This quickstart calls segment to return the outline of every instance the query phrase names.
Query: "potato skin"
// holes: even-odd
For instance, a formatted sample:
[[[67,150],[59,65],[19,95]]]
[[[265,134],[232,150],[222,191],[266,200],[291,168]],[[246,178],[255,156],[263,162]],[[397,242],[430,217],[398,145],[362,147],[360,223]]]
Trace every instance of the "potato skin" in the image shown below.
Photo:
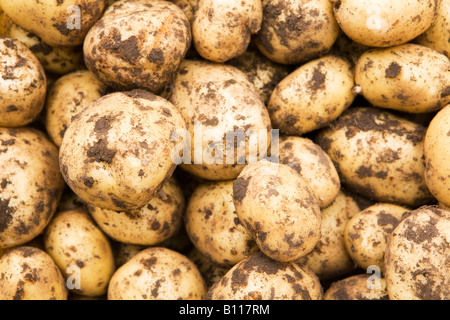
[[[231,268],[220,281],[216,282],[208,292],[207,299],[210,300],[322,300],[322,288],[318,278],[309,268],[294,262],[281,262],[270,259],[262,253],[254,253]]]
[[[46,76],[40,63],[31,51],[21,42],[15,39],[4,37],[0,37],[0,72],[2,76],[0,79],[0,88],[3,93],[0,98],[0,127],[18,127],[25,126],[35,120],[41,111],[44,105],[46,93]]]
[[[390,300],[450,300],[450,267],[448,263],[450,236],[450,213],[433,206],[424,206],[414,211],[396,227],[389,238],[385,258],[385,274]]]
[[[64,188],[64,182],[58,168],[58,150],[42,132],[29,128],[0,128],[0,248],[6,248],[24,244],[39,235],[47,225],[54,214]]]
[[[88,296],[99,296],[106,293],[109,281],[115,270],[114,258],[108,238],[103,233],[95,224],[88,213],[79,209],[75,209],[58,213],[51,222],[45,232],[44,238],[45,248],[46,252],[52,257],[56,264],[60,269],[66,279],[75,274],[71,271],[71,267],[78,267],[80,271],[79,273],[80,289],[76,288],[72,289],[75,293]]]
[[[172,153],[178,142],[171,140],[173,130],[186,128],[184,121],[176,108],[166,100],[144,90],[132,90],[134,91],[113,93],[96,100],[76,116],[66,132],[60,150],[60,167],[67,184],[80,198],[94,206],[117,211],[122,211],[136,209],[146,205],[161,187],[164,181],[171,176],[176,166],[172,159]]]
[[[374,106],[412,113],[424,113],[437,111],[450,102],[450,60],[444,55],[427,47],[415,44],[407,44],[385,49],[372,49],[363,54],[358,61],[355,70],[355,81],[361,90],[361,94]]]
[[[0,286],[3,290],[0,290],[0,300],[67,300],[68,292],[62,275],[50,256],[42,250],[36,248],[25,246],[21,246],[10,250],[0,258]]]
[[[276,62],[284,64],[299,64],[309,60],[314,59],[328,52],[336,40],[339,33],[339,25],[334,17],[332,5],[329,0],[300,0],[296,1],[282,0],[263,0],[263,21],[260,30],[255,37],[255,42],[261,52],[270,59]]]
[[[271,96],[267,107],[269,112],[273,127],[279,129],[283,134],[300,135],[324,127],[339,116],[348,108],[355,98],[355,95],[352,90],[354,86],[354,75],[350,63],[343,59],[336,56],[329,55],[309,62],[303,65],[283,79],[276,87]]]
[[[429,126],[426,133],[424,147],[424,152],[426,165],[425,178],[428,188],[435,198],[445,206],[450,206],[449,192],[450,188],[450,178],[449,180],[450,170],[448,165],[448,161],[450,154],[449,144],[450,136],[448,135],[450,126],[450,105],[447,105],[434,117]]]
[[[387,289],[386,281],[383,277],[379,279],[379,283],[380,287],[371,289],[369,288],[368,283],[370,275],[368,274],[358,274],[337,281],[331,284],[329,288],[324,294],[324,300],[389,300]],[[373,281],[372,283],[374,286],[375,284]]]
[[[321,217],[319,203],[304,179],[293,169],[286,165],[270,163],[264,160],[256,163],[247,165],[233,184],[233,199],[239,220],[254,237],[258,246],[264,254],[273,259],[280,261],[293,261],[311,252],[320,238]]]
[[[352,39],[357,42],[370,47],[389,47],[406,43],[418,36],[428,29],[435,20],[440,1],[434,0],[409,0],[405,1],[389,0],[330,0],[334,5],[334,14],[342,30]]]
[[[86,37],[83,50],[86,65],[101,81],[115,89],[122,91],[140,88],[146,89],[156,94],[161,93],[165,87],[169,85],[188,49],[191,42],[191,32],[189,22],[182,10],[172,3],[165,1],[128,0],[118,2],[109,7],[105,14],[89,31]]]
[[[357,193],[377,202],[388,202],[413,207],[428,203],[432,198],[425,183],[425,162],[423,158],[423,148],[426,129],[421,125],[411,122],[380,109],[364,107],[356,107],[348,110],[331,126],[319,132],[316,141],[327,153],[335,164],[342,184],[351,191]]]
[[[110,282],[108,290],[108,300],[203,300],[206,295],[206,285],[196,265],[184,255],[166,248],[154,247],[143,250],[137,254],[130,260],[117,270]]]

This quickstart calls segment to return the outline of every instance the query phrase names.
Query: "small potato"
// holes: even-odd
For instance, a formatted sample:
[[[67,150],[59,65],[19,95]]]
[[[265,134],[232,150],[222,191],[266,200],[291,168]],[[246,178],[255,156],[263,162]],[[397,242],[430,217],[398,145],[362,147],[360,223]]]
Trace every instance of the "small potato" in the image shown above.
[[[440,1],[434,0],[407,0],[403,1],[393,0],[330,0],[334,5],[334,14],[342,30],[353,40],[364,45],[374,47],[389,47],[406,43],[418,36],[428,29],[435,20]]]
[[[319,203],[304,179],[293,169],[286,165],[271,163],[264,160],[256,163],[247,165],[233,184],[233,199],[239,220],[253,236],[256,240],[258,246],[264,254],[275,260],[282,261],[293,261],[311,252],[318,242],[320,238],[321,217]]]
[[[109,281],[115,270],[114,259],[111,247],[107,238],[92,220],[88,213],[78,209],[58,213],[49,225],[45,232],[45,250],[53,259],[62,272],[68,283],[74,286],[71,290],[78,294],[89,296],[99,296],[106,293]]]
[[[250,42],[251,36],[260,30],[263,17],[263,13],[261,0],[199,0],[192,25],[192,31],[193,41],[196,51],[204,58],[211,61],[221,63],[241,55],[245,52]]]
[[[450,249],[450,212],[431,206],[424,206],[414,211],[399,224],[394,230],[388,240],[385,259],[385,276],[390,299],[395,300],[450,300],[450,267],[449,263]]]
[[[260,159],[266,155],[271,138],[271,125],[268,112],[256,89],[243,72],[232,66],[201,61],[184,60],[174,82],[173,93],[170,100],[180,111],[187,125],[191,150],[185,150],[180,166],[187,171],[196,176],[210,180],[228,180],[235,179],[253,156]],[[265,138],[268,144],[257,143]]]
[[[242,260],[252,253],[259,251],[258,247],[250,232],[242,225],[236,213],[233,201],[233,181],[229,181],[213,182],[201,185],[196,189],[190,199],[186,210],[185,221],[186,230],[192,242],[199,251],[218,265],[230,267]]]
[[[318,57],[328,52],[333,45],[337,38],[339,33],[339,26],[333,14],[333,7],[329,0],[299,0],[295,1],[287,0],[263,0],[263,21],[260,30],[255,37],[255,43],[264,55],[276,62],[286,64],[299,64]]]
[[[450,206],[450,199],[449,195],[450,187],[450,168],[448,162],[450,155],[450,134],[450,105],[446,105],[432,120],[427,130],[425,138],[424,151],[426,165],[425,178],[428,188],[435,198],[441,203],[446,206]]]
[[[0,40],[0,74],[2,75],[0,79],[0,90],[2,93],[0,97],[0,127],[16,127],[25,126],[36,119],[44,106],[46,94],[46,77],[43,69],[40,63],[33,53],[22,43],[15,39],[3,37]]]
[[[348,253],[344,243],[344,233],[345,227],[351,217],[358,213],[360,210],[355,200],[340,191],[333,203],[321,212],[321,237],[319,241],[312,252],[301,258],[295,262],[305,265],[310,268],[318,276],[321,281],[327,281],[338,278],[355,270],[356,266]]]
[[[285,263],[273,260],[261,253],[255,253],[237,264],[219,281],[208,291],[207,300],[322,300],[322,287],[317,277],[309,268],[293,262]]]
[[[425,162],[423,158],[423,148],[426,129],[421,125],[411,122],[380,109],[361,107],[356,107],[348,110],[331,126],[319,132],[316,141],[327,153],[335,164],[342,184],[350,190],[377,202],[386,202],[413,207],[428,203],[432,198],[425,183]]]
[[[372,277],[368,274],[358,274],[332,283],[329,289],[324,293],[324,300],[389,300],[385,278],[380,278]]]
[[[174,235],[181,228],[185,207],[185,200],[182,192],[178,184],[173,178],[169,178],[164,184],[156,196],[151,199],[146,205],[141,208],[129,211],[115,211],[101,208],[88,204],[87,208],[99,227],[110,237],[115,240],[121,242],[146,246],[155,245],[160,243]]]
[[[450,60],[444,55],[427,47],[415,44],[407,44],[390,48],[369,50],[360,57],[355,68],[355,80],[360,89],[362,95],[374,106],[412,113],[424,113],[437,111],[450,102]]]
[[[206,295],[206,285],[196,265],[184,255],[166,248],[155,247],[146,249],[140,252],[116,271],[110,282],[108,293],[108,300],[203,300]]]
[[[76,46],[81,45],[87,32],[91,27],[101,16],[105,7],[105,0],[56,0],[41,0],[37,1],[21,0],[0,0],[0,5],[6,14],[10,17],[12,21],[26,30],[35,34],[39,37],[47,44],[54,47],[67,46]]]
[[[329,55],[306,63],[290,74],[279,83],[274,90],[270,98],[268,105],[268,109],[273,127],[279,129],[282,133],[296,135],[300,135],[324,127],[341,115],[350,105],[353,101],[355,97],[353,90],[354,84],[354,75],[350,63],[343,59],[336,56]]]
[[[400,222],[410,211],[408,208],[386,203],[378,203],[368,208],[355,215],[346,225],[344,235],[345,245],[349,254],[359,267],[366,270],[371,266],[377,266],[384,273],[384,261],[387,239],[388,237]]]
[[[64,182],[58,168],[58,150],[42,132],[29,128],[20,128],[14,129],[0,128],[0,248],[7,248],[24,244],[39,235],[47,225],[55,212],[64,187]]]
[[[146,205],[172,174],[176,166],[172,159],[172,153],[179,141],[171,139],[173,131],[185,128],[185,123],[177,109],[165,99],[143,90],[135,90],[127,92],[113,93],[96,100],[75,117],[65,134],[60,150],[60,167],[67,184],[81,199],[94,206],[117,211],[127,211],[137,209]]]
[[[83,209],[86,207],[86,203],[80,198],[72,191],[71,192],[70,188],[66,188],[66,190],[64,191],[58,204],[58,212],[69,210],[78,209]]]
[[[225,275],[230,269],[229,267],[222,267],[217,265],[204,255],[198,250],[194,248],[188,253],[187,257],[196,264],[204,279],[208,289],[212,287],[215,283],[222,279]]]
[[[86,65],[101,81],[115,89],[123,91],[139,88],[146,89],[156,94],[161,93],[165,87],[169,86],[180,65],[191,43],[191,32],[189,22],[183,11],[174,4],[166,1],[128,0],[122,0],[109,7],[102,18],[90,29],[86,37],[83,50]]]
[[[294,136],[281,136],[279,143],[279,162],[288,165],[299,173],[306,181],[318,200],[321,209],[328,207],[334,201],[338,194],[340,189],[340,182],[338,174],[330,158],[321,148],[310,139]]]
[[[139,245],[125,243],[121,242],[117,242],[113,240],[112,242],[111,240],[111,245],[113,252],[114,259],[116,268],[120,267],[130,260],[137,254],[143,250],[147,248],[147,246],[143,246]]]
[[[62,275],[52,259],[48,254],[41,250],[33,247],[22,246],[9,250],[0,259],[0,300],[67,300],[68,292]]]
[[[45,106],[46,113],[45,120],[45,126],[48,133],[53,142],[59,147],[61,145],[65,132],[70,125],[74,117],[88,106],[94,101],[107,93],[107,86],[98,80],[92,72],[85,70],[80,70],[65,75],[59,78],[53,85],[48,94]]]
[[[182,9],[189,21],[191,25],[192,25],[195,16],[195,12],[198,6],[199,0],[171,0],[171,2],[172,2]],[[112,1],[116,1],[118,0],[114,0]]]

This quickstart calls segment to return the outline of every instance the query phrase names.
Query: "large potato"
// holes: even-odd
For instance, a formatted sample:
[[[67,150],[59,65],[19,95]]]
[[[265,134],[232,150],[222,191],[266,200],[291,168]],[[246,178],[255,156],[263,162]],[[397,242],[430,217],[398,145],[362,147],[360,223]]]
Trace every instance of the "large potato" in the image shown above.
[[[450,60],[444,55],[427,47],[415,44],[407,44],[390,48],[369,50],[360,57],[355,68],[355,82],[360,88],[361,93],[372,105],[411,113],[426,113],[438,110],[450,102]]]
[[[60,167],[67,184],[82,199],[92,205],[111,210],[122,211],[136,209],[146,205],[161,187],[164,181],[170,177],[177,166],[172,160],[172,154],[178,141],[172,139],[172,132],[178,129],[185,129],[185,122],[176,108],[169,101],[143,90],[134,91],[113,93],[96,100],[76,116],[66,132],[60,150]]]
[[[378,202],[391,202],[413,207],[429,202],[432,198],[425,183],[425,162],[423,156],[424,140],[426,129],[421,125],[411,122],[380,109],[361,107],[356,107],[348,110],[331,126],[321,131],[318,135],[316,141],[327,153],[335,164],[342,184],[353,191]]]
[[[408,42],[421,34],[429,28],[436,18],[436,14],[440,1],[436,0],[406,0],[402,1],[394,0],[330,0],[334,5],[334,14],[342,30],[352,39],[357,42],[367,46],[378,47],[388,47],[402,44]]]

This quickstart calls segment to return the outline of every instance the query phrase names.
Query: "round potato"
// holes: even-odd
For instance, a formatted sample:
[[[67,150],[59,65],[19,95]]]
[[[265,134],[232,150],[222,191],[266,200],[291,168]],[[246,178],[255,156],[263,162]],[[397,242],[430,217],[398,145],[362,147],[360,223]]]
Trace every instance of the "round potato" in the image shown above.
[[[108,300],[203,300],[206,295],[206,285],[196,265],[184,255],[166,248],[155,247],[146,249],[138,253],[130,260],[117,270],[110,282],[108,293]]]
[[[221,63],[241,55],[245,52],[250,42],[251,36],[260,30],[263,17],[263,13],[261,0],[249,0],[245,1],[237,0],[199,0],[192,25],[192,29],[193,43],[197,52],[204,58],[211,61]]]
[[[293,169],[286,165],[272,163],[264,160],[246,166],[237,179],[233,183],[233,199],[236,211],[240,221],[253,236],[256,240],[258,246],[264,254],[275,260],[282,261],[292,261],[304,256],[313,250],[320,238],[321,219],[319,203],[304,179]]]
[[[281,136],[279,143],[279,162],[288,165],[298,172],[306,181],[318,200],[321,209],[328,207],[336,198],[340,190],[340,182],[338,174],[330,158],[321,148],[310,139],[294,136]]]
[[[102,18],[89,30],[84,43],[84,54],[86,66],[103,82],[115,89],[124,91],[139,88],[144,88],[158,95],[172,80],[191,43],[191,32],[189,22],[181,9],[174,4],[166,1],[124,0],[116,3],[109,7]]]
[[[425,183],[425,162],[423,158],[424,139],[426,130],[423,126],[403,119],[380,109],[361,107],[355,107],[348,110],[331,126],[319,132],[316,141],[327,153],[335,164],[340,176],[341,183],[350,190],[377,202],[388,202],[413,207],[428,203],[433,199]]]
[[[346,223],[344,235],[345,245],[349,254],[359,267],[365,270],[371,266],[377,266],[384,273],[384,261],[387,239],[397,225],[410,211],[409,209],[396,205],[385,203],[378,203],[360,212]]]
[[[184,121],[177,109],[165,99],[143,90],[135,90],[127,92],[113,93],[96,100],[75,117],[65,134],[60,150],[60,167],[67,184],[83,201],[98,207],[118,211],[126,211],[140,208],[146,205],[172,174],[176,166],[172,159],[172,154],[178,142],[171,137],[174,130],[186,128]]]
[[[330,288],[324,293],[324,300],[389,300],[386,283],[385,279],[381,277],[377,278],[369,275],[370,274],[360,274],[351,276],[335,282],[331,284]]]
[[[369,50],[360,57],[355,68],[355,80],[360,89],[361,94],[374,106],[412,113],[424,113],[437,111],[450,102],[450,60],[444,55],[427,47],[415,44],[407,44],[390,48]]]
[[[0,290],[0,300],[67,300],[68,293],[62,275],[50,256],[40,249],[25,246],[21,246],[10,250],[0,258],[0,286],[3,290]]]
[[[227,267],[219,266],[212,261],[195,248],[188,253],[187,257],[196,264],[204,279],[208,289],[212,287],[215,283],[222,279],[229,270],[231,268]]]
[[[407,217],[395,228],[388,240],[385,259],[385,276],[390,299],[395,300],[450,300],[450,267],[449,262],[450,251],[449,247],[450,239],[450,212],[431,206],[424,206],[414,211]]]
[[[42,132],[29,128],[20,128],[14,129],[0,128],[0,248],[6,248],[24,244],[39,235],[47,225],[55,212],[64,187],[64,182],[58,168],[58,150]]]
[[[65,132],[71,123],[73,118],[95,100],[101,97],[107,93],[107,86],[98,80],[92,72],[85,70],[80,70],[65,75],[59,78],[53,85],[49,91],[45,106],[46,113],[45,120],[45,126],[48,133],[53,142],[59,147],[61,145]]]
[[[263,0],[263,18],[261,29],[255,37],[255,43],[264,55],[276,62],[286,64],[299,64],[318,57],[328,52],[336,40],[339,34],[339,26],[333,14],[333,7],[329,0]]]
[[[88,213],[78,209],[58,213],[51,222],[45,232],[44,240],[46,252],[51,256],[67,280],[69,289],[80,295],[93,296],[99,296],[106,293],[109,281],[115,270],[114,258],[110,244],[107,238],[92,220]]]
[[[208,291],[207,300],[322,300],[322,287],[317,277],[309,268],[293,262],[281,262],[273,260],[261,253],[255,253],[240,262],[230,269],[222,279],[214,284],[212,288]]]
[[[214,182],[201,185],[196,189],[190,199],[186,210],[185,221],[186,231],[192,242],[199,251],[215,263],[221,266],[230,267],[247,257],[249,255],[259,250],[253,237],[250,233],[241,223],[236,213],[233,201],[233,180],[228,181]]]
[[[279,129],[282,133],[296,135],[300,135],[324,127],[341,115],[350,105],[353,101],[355,97],[353,90],[354,84],[354,75],[350,63],[343,59],[336,56],[327,55],[327,56],[308,62],[290,74],[279,83],[274,90],[271,96],[267,107],[269,112],[273,127]]]
[[[180,111],[187,125],[188,133],[187,139],[190,143],[190,150],[186,150],[180,160],[182,168],[196,176],[210,180],[228,180],[235,179],[242,170],[246,163],[260,159],[266,155],[271,138],[271,126],[268,112],[256,89],[243,72],[232,66],[200,61],[184,60],[174,82],[173,93],[170,100]]]
[[[389,47],[406,43],[418,36],[428,29],[435,20],[440,1],[432,0],[407,0],[403,1],[393,0],[330,0],[334,5],[334,14],[342,30],[353,40],[364,45],[374,47]]]
[[[0,0],[0,5],[5,12],[11,19],[15,23],[24,29],[33,33],[42,39],[44,43],[54,47],[69,46],[77,46],[82,44],[86,34],[91,27],[101,16],[105,7],[105,0],[57,0],[41,0],[37,1],[19,0],[12,1],[8,0]]]
[[[450,105],[445,107],[434,117],[429,126],[426,133],[424,147],[424,152],[426,164],[425,178],[428,188],[435,198],[441,203],[446,206],[450,206],[450,199],[449,195],[450,187],[450,168],[448,164],[448,160],[450,155],[450,148],[449,144],[450,138]]]
[[[0,79],[0,89],[2,93],[0,97],[0,127],[16,127],[25,126],[36,119],[44,106],[46,94],[46,77],[43,69],[40,63],[33,53],[21,42],[15,39],[3,37],[0,40],[0,73],[2,76]]]
[[[321,212],[321,238],[311,253],[310,253],[295,262],[308,266],[318,277],[322,281],[327,281],[338,278],[355,270],[356,265],[352,260],[346,249],[344,241],[344,233],[345,227],[351,217],[358,213],[360,209],[353,198],[340,191],[333,203]]]
[[[156,196],[151,199],[146,205],[138,209],[127,211],[116,211],[100,208],[89,204],[87,207],[90,213],[98,225],[108,236],[117,241],[132,244],[147,246],[158,244],[176,234],[181,227],[185,206],[185,201],[184,196],[178,184],[173,178],[169,178],[164,184]]]

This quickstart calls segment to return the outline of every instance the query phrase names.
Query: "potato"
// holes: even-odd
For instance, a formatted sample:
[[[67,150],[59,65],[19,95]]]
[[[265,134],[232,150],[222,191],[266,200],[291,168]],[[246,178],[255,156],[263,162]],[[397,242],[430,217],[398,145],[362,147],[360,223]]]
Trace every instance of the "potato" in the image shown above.
[[[448,207],[441,203],[440,204],[439,202],[438,207],[443,210],[450,211],[450,207]]]
[[[261,0],[249,0],[245,1],[237,0],[199,0],[192,25],[192,29],[193,43],[197,52],[204,58],[211,61],[221,63],[241,55],[245,52],[250,42],[251,36],[260,30],[263,17],[263,13]]]
[[[281,262],[270,259],[262,253],[254,253],[234,266],[227,274],[208,291],[207,300],[322,300],[322,287],[317,277],[309,268],[293,262]]]
[[[3,290],[0,290],[0,300],[67,300],[68,293],[62,275],[50,256],[40,249],[25,246],[21,246],[10,250],[0,258],[0,286]]]
[[[64,188],[64,182],[58,168],[58,152],[56,148],[43,133],[31,128],[20,128],[14,129],[0,128],[0,248],[6,248],[24,244],[39,235],[47,225],[54,214]]]
[[[358,274],[342,279],[331,284],[330,288],[324,293],[324,300],[389,300],[389,298],[386,286],[386,280],[381,277],[376,280],[372,278],[369,274]]]
[[[199,0],[171,0],[171,2],[172,2],[182,9],[189,21],[191,26],[194,20],[195,12],[198,6]]]
[[[242,260],[252,253],[259,251],[255,241],[250,233],[241,223],[237,215],[233,201],[233,180],[227,181],[213,182],[200,185],[194,192],[190,199],[186,210],[185,223],[187,233],[196,248],[216,264],[221,266],[230,267]]]
[[[251,46],[241,55],[228,61],[229,64],[237,68],[246,74],[250,81],[250,82],[254,84],[266,105],[269,101],[270,97],[277,84],[287,76],[290,71],[288,66],[276,63],[266,57],[255,47]]]
[[[108,300],[204,300],[206,293],[206,285],[196,265],[185,256],[179,253],[165,248],[155,247],[146,249],[138,253],[130,260],[117,270],[110,282],[108,290]]]
[[[411,122],[380,109],[363,107],[356,107],[348,110],[331,126],[320,131],[315,140],[327,153],[335,164],[339,174],[341,182],[346,188],[377,202],[388,202],[413,207],[428,203],[432,198],[425,183],[425,162],[423,158],[423,148],[426,129],[421,125]]]
[[[340,191],[336,198],[332,204],[321,211],[321,237],[319,241],[312,252],[301,258],[295,262],[305,265],[310,268],[318,276],[321,281],[327,281],[338,278],[351,272],[355,269],[355,264],[348,253],[344,243],[344,231],[347,223],[355,214],[359,213],[360,209],[353,198],[344,194]]]
[[[58,213],[50,223],[45,232],[45,250],[53,259],[62,272],[68,283],[74,286],[68,288],[78,294],[89,296],[99,296],[106,293],[109,281],[115,270],[114,258],[110,244],[107,238],[92,220],[89,214],[79,209],[75,209]]]
[[[116,268],[120,267],[130,260],[138,253],[143,250],[147,248],[147,246],[138,245],[126,243],[121,242],[111,241],[111,245],[113,252],[114,259]]]
[[[255,238],[258,246],[264,254],[275,260],[282,261],[292,261],[304,256],[313,250],[320,238],[321,217],[319,203],[304,179],[293,169],[286,165],[273,163],[263,160],[253,164],[247,165],[233,184],[233,200],[238,218],[245,227]]]
[[[450,60],[445,56],[430,48],[415,44],[406,44],[390,48],[369,50],[360,57],[355,68],[355,80],[360,89],[362,95],[374,106],[402,111],[410,113],[424,113],[437,111],[450,102]]]
[[[103,82],[115,89],[124,91],[139,88],[143,88],[157,94],[169,85],[188,49],[191,42],[191,32],[189,22],[182,10],[168,1],[122,0],[109,7],[104,16],[89,30],[84,43],[84,54],[86,66]]]
[[[449,260],[450,252],[449,248],[450,236],[450,212],[431,206],[424,206],[414,211],[399,224],[394,230],[388,240],[385,259],[385,276],[390,300],[450,300],[450,269]]]
[[[58,205],[57,211],[63,211],[77,209],[83,209],[86,207],[86,203],[73,192],[69,189],[71,188],[66,188],[66,189],[63,193],[59,202]]]
[[[270,98],[268,105],[268,109],[273,127],[279,129],[281,133],[296,135],[300,135],[324,127],[341,115],[343,111],[347,109],[356,97],[352,90],[354,86],[354,77],[350,63],[343,59],[336,56],[329,55],[309,62],[303,65],[283,79],[275,88]]]
[[[440,1],[434,0],[407,0],[403,1],[393,0],[330,0],[334,5],[334,14],[342,30],[353,40],[364,45],[374,47],[389,47],[406,43],[418,36],[428,29],[435,20]]]
[[[90,213],[98,225],[108,236],[117,241],[146,246],[155,245],[160,243],[174,235],[181,228],[185,207],[185,200],[181,190],[178,184],[173,178],[169,178],[164,184],[156,196],[151,199],[146,205],[141,208],[129,211],[116,211],[100,208],[89,204],[87,207]]]
[[[158,246],[167,248],[185,255],[189,253],[192,248],[194,247],[188,236],[183,224],[183,227],[180,228],[177,233],[166,240],[157,245]]]
[[[445,107],[434,117],[429,126],[426,133],[424,147],[424,152],[426,164],[425,178],[428,188],[435,198],[441,203],[446,206],[450,206],[450,199],[449,195],[450,185],[450,168],[448,164],[448,158],[450,154],[450,148],[448,144],[450,137],[448,134],[450,131],[450,105]]]
[[[286,64],[299,64],[318,57],[328,52],[338,37],[339,31],[339,26],[333,14],[333,7],[329,0],[298,0],[294,1],[286,0],[263,0],[263,20],[261,29],[255,37],[255,42],[262,53],[275,62]]]
[[[344,33],[341,31],[329,54],[339,56],[344,58],[350,62],[352,66],[355,66],[360,56],[371,48],[363,45],[352,40]]]
[[[112,93],[96,100],[75,117],[65,134],[60,150],[60,167],[67,184],[80,198],[92,205],[116,211],[126,211],[143,207],[156,195],[165,180],[171,176],[176,165],[172,160],[172,153],[178,142],[171,139],[173,131],[185,127],[184,121],[177,109],[170,102],[143,90],[133,90],[134,91]]]
[[[256,89],[243,72],[231,66],[192,60],[184,60],[174,82],[173,93],[170,100],[180,111],[187,125],[189,133],[188,139],[191,149],[189,158],[187,151],[183,156],[181,167],[195,176],[210,180],[231,180],[237,177],[246,163],[251,162],[253,157],[260,159],[266,155],[271,136],[271,126],[268,112]],[[266,139],[267,144],[259,143],[262,139]]]
[[[0,127],[16,127],[25,126],[35,120],[41,111],[44,105],[46,93],[46,77],[42,66],[32,52],[22,43],[15,39],[4,37],[0,39],[0,73],[2,76],[0,80],[0,89],[2,93],[0,97]]]
[[[82,44],[86,34],[91,27],[101,16],[105,7],[105,0],[58,0],[56,4],[54,0],[41,0],[37,1],[19,0],[12,1],[8,0],[0,0],[0,5],[6,14],[10,17],[12,21],[26,30],[35,34],[42,39],[44,43],[54,47],[69,46],[77,46]]]
[[[387,238],[398,224],[410,211],[410,209],[396,205],[385,203],[378,203],[360,212],[346,223],[344,234],[345,245],[349,254],[359,267],[365,270],[372,266],[376,266],[380,268],[381,272],[384,272],[384,260]]]
[[[64,75],[57,80],[49,91],[45,106],[46,113],[45,120],[45,126],[48,133],[53,142],[59,147],[61,145],[65,132],[71,123],[73,118],[82,111],[94,101],[107,93],[107,86],[98,80],[93,73],[87,70],[80,70]]]
[[[306,181],[318,200],[321,209],[328,207],[334,201],[338,194],[340,189],[340,182],[338,174],[329,156],[316,144],[311,139],[293,136],[281,136],[279,143],[279,162],[288,165],[298,172]]]
[[[212,287],[215,283],[222,279],[229,270],[229,267],[225,267],[219,266],[213,262],[207,257],[194,247],[187,256],[191,261],[195,263],[202,275],[208,289]]]

